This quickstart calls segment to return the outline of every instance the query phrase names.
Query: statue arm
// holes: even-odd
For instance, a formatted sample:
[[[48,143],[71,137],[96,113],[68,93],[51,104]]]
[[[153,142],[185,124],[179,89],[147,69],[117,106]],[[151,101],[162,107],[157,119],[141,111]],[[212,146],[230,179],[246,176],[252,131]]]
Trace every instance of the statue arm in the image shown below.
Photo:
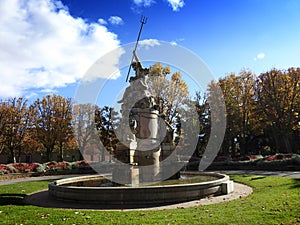
[[[134,50],[133,53],[135,60],[137,63],[140,63],[140,61],[136,53],[136,50]]]

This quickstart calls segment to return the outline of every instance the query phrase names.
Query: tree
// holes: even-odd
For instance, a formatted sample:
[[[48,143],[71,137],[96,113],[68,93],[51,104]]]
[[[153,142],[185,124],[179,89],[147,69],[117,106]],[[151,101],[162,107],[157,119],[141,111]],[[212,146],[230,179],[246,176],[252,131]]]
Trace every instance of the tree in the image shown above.
[[[96,130],[95,127],[95,111],[96,113],[98,107],[94,106],[90,104],[75,104],[73,108],[73,116],[72,125],[74,134],[76,138],[79,150],[80,159],[83,159],[83,155],[88,146],[90,142],[92,142],[95,135]]]
[[[19,157],[21,153],[21,146],[25,136],[30,124],[30,115],[31,115],[30,111],[27,107],[27,100],[20,98],[11,98],[6,101],[1,103],[1,110],[0,114],[1,124],[1,140],[2,148],[7,148],[10,154],[10,160],[16,163],[18,155]]]
[[[48,95],[42,99],[37,99],[32,106],[35,113],[35,119],[33,127],[35,131],[35,138],[40,142],[41,142],[46,150],[46,158],[49,162],[51,159],[51,154],[53,151],[56,144],[58,144],[62,152],[62,146],[65,141],[67,141],[71,134],[70,124],[71,120],[71,99],[66,99],[58,95],[54,95],[52,96]]]
[[[36,153],[40,153],[41,154],[44,150],[43,146],[38,140],[33,137],[35,136],[31,133],[32,131],[33,130],[29,128],[28,133],[27,131],[23,141],[22,142],[21,149],[22,147],[22,153],[28,155]]]
[[[232,73],[224,78],[219,79],[218,83],[222,89],[225,102],[226,106],[227,120],[227,125],[226,132],[223,144],[223,150],[225,155],[231,152],[232,156],[234,156],[237,154],[244,155],[248,153],[247,144],[255,133],[255,125],[254,121],[256,116],[255,114],[256,106],[255,93],[254,89],[255,85],[255,75],[250,71],[242,70],[238,76]]]
[[[209,105],[205,94],[202,95],[200,91],[196,92],[194,101],[196,109],[198,114],[200,125],[199,139],[198,141],[197,148],[195,152],[195,156],[197,157],[201,157],[207,145],[209,139],[210,133],[210,114]]]
[[[118,127],[114,127],[118,124],[118,115],[114,110],[113,108],[106,106],[102,107],[104,108],[97,108],[95,114],[95,119],[96,127],[98,134],[99,137],[103,145],[104,149],[101,149],[102,156],[102,160],[103,160],[105,156],[105,149],[108,151],[112,154],[113,150],[116,149],[116,145],[118,142],[118,140],[114,131]]]
[[[292,150],[296,151],[295,146],[293,146],[295,133],[298,135],[296,131],[298,130],[298,120],[297,116],[299,115],[300,81],[300,68],[290,68],[287,70],[279,70],[274,68],[268,72],[262,74],[257,78],[256,91],[257,101],[259,105],[259,112],[262,117],[261,122],[265,122],[265,132],[270,134],[275,145],[276,151],[287,152]]]
[[[159,113],[164,115],[167,122],[171,125],[176,127],[176,123],[178,123],[178,119],[182,116],[181,110],[185,110],[190,102],[189,91],[187,83],[183,80],[180,72],[176,72],[172,74],[170,78],[167,76],[171,74],[171,70],[168,66],[164,67],[159,63],[157,63],[150,67],[149,74],[148,85],[151,93],[155,96],[155,100],[159,107]]]
[[[60,161],[63,161],[63,156],[64,156],[63,152],[63,148],[64,144],[71,140],[73,138],[73,134],[71,125],[72,115],[72,102],[70,98],[63,98],[59,96],[60,97],[57,97],[55,102],[54,109],[56,111],[55,118],[56,116],[56,121],[55,125],[58,126],[55,128],[57,132],[57,139],[59,150]]]
[[[8,112],[7,107],[7,103],[2,101],[1,99],[0,106],[0,154],[2,153],[5,148],[5,141],[4,132],[6,124],[7,118],[7,114]]]

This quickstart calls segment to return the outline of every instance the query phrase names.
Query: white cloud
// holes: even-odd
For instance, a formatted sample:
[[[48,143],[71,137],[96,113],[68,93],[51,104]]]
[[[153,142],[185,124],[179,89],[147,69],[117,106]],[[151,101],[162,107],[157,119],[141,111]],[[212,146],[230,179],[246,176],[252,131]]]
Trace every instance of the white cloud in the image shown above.
[[[264,53],[260,53],[257,55],[257,59],[264,59],[265,58],[265,54]]]
[[[123,21],[121,17],[117,16],[111,16],[108,20],[111,24],[116,25],[122,25],[123,23]]]
[[[143,41],[142,39],[139,43],[140,46],[147,46],[154,47],[152,46],[160,45],[159,41],[156,39],[144,39]]]
[[[132,11],[133,10],[137,12],[140,12],[140,7],[149,7],[156,3],[156,1],[154,0],[133,0],[133,2],[136,7],[132,7]],[[173,11],[178,11],[183,7],[185,3],[184,0],[163,0],[166,2],[171,6]]]
[[[98,23],[102,25],[106,25],[107,24],[106,20],[102,19],[104,18],[99,18],[98,21]]]
[[[179,9],[183,7],[185,3],[184,4],[184,0],[167,0],[171,7],[172,7],[173,11],[179,11]]]
[[[37,89],[47,90],[63,87],[80,79],[91,65],[100,57],[106,53],[119,46],[120,43],[116,34],[108,31],[106,27],[98,23],[89,23],[81,18],[75,18],[70,15],[67,8],[59,1],[49,0],[0,0],[0,7],[0,93],[0,97],[20,96],[25,94],[29,96],[34,94],[28,92],[28,90]]]
[[[115,79],[121,75],[118,66],[119,59],[125,52],[123,48],[117,48],[97,60],[93,65],[86,73],[82,81],[87,82],[91,82],[97,79],[97,78],[106,77],[110,79]]]
[[[50,94],[58,92],[56,90],[52,89],[42,89],[40,92],[49,94],[50,92]]]
[[[259,53],[259,55],[258,53],[254,59],[256,61],[257,60],[261,60],[265,58],[265,54],[263,53]]]
[[[138,48],[143,48],[147,50],[151,47],[158,46],[160,45],[160,42],[156,39],[145,39],[140,41],[139,40],[139,44]]]
[[[184,6],[184,0],[165,0],[163,1],[167,1],[171,7],[172,7],[173,11],[180,11],[178,10]],[[156,3],[154,0],[133,0],[133,3],[138,7],[149,7]],[[140,11],[136,8],[131,8],[135,11]]]
[[[155,1],[153,0],[133,0],[134,4],[135,4],[140,7],[142,6],[145,7],[149,7],[155,3]]]

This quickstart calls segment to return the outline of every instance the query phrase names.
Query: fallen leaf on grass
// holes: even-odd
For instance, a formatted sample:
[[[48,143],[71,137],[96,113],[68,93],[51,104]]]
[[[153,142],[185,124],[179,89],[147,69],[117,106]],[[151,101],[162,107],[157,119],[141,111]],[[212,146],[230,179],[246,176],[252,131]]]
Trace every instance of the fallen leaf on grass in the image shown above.
[[[172,217],[172,213],[170,213],[165,216],[167,218]]]
[[[38,213],[37,212],[36,217],[43,219],[44,219],[50,216],[50,214],[46,213],[47,214],[42,214]]]

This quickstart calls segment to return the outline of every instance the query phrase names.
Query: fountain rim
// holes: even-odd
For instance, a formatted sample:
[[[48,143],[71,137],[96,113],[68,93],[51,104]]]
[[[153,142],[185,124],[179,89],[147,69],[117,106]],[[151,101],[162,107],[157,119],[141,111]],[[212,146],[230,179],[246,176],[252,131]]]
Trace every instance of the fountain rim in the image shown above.
[[[230,180],[229,176],[224,174],[219,173],[207,172],[194,171],[191,171],[187,172],[181,172],[181,175],[195,175],[195,176],[199,175],[210,176],[218,178],[220,179],[218,179],[210,181],[181,184],[152,185],[150,186],[133,186],[127,185],[116,187],[81,187],[68,185],[66,184],[77,182],[75,181],[79,182],[87,180],[99,178],[101,177],[110,180],[102,174],[78,176],[69,178],[65,178],[54,181],[49,184],[49,188],[53,187],[56,188],[68,189],[85,190],[110,190],[131,189],[129,190],[138,189],[146,189],[169,188],[173,188],[185,186],[195,186],[199,185],[204,186],[208,185],[207,186],[220,184]]]

